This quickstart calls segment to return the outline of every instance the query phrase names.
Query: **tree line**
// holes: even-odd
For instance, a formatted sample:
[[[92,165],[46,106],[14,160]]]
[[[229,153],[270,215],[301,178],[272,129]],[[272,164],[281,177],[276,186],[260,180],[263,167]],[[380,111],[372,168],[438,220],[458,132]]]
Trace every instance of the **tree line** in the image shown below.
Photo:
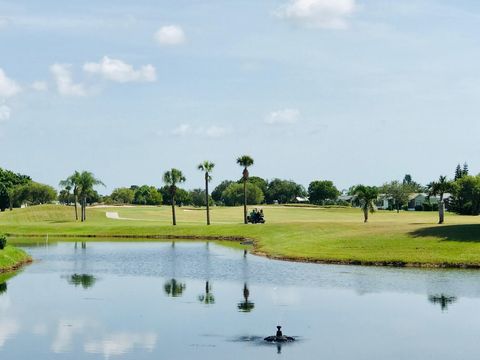
[[[387,196],[390,201],[390,210],[407,209],[410,193],[428,193],[427,201],[419,207],[439,211],[439,223],[443,223],[445,210],[466,215],[480,215],[480,175],[470,175],[467,164],[457,165],[452,180],[443,175],[425,186],[415,182],[408,173],[401,181],[396,180],[377,186],[355,185],[347,191],[340,192],[331,180],[313,180],[307,188],[291,180],[279,179],[267,180],[257,176],[250,176],[249,168],[254,165],[254,159],[247,155],[237,158],[237,164],[243,169],[239,180],[223,180],[210,193],[209,186],[215,166],[213,162],[205,161],[197,166],[204,176],[205,185],[203,189],[185,190],[179,186],[187,180],[179,169],[166,170],[162,179],[165,186],[159,187],[148,185],[135,185],[115,189],[108,196],[101,196],[94,187],[105,184],[92,173],[87,171],[77,171],[59,183],[62,188],[58,195],[53,187],[33,181],[29,176],[16,173],[0,168],[0,207],[2,211],[26,204],[33,205],[50,203],[56,200],[63,204],[74,205],[76,220],[86,221],[86,206],[94,203],[152,205],[170,205],[172,209],[172,222],[176,224],[175,205],[190,205],[207,208],[207,224],[211,224],[209,209],[211,205],[231,206],[243,206],[244,221],[246,222],[247,206],[259,204],[284,204],[294,202],[298,199],[319,205],[356,205],[364,211],[364,220],[368,222],[368,214],[374,211],[380,194]],[[429,197],[436,197],[439,202],[433,203],[429,202]],[[351,196],[349,200],[340,197],[341,194]]]

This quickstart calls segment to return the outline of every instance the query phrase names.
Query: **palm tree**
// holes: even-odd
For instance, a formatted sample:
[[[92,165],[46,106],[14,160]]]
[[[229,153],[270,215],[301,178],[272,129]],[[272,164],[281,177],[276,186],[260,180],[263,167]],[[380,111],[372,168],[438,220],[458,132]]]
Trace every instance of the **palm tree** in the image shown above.
[[[206,204],[207,224],[208,225],[210,225],[209,201],[209,194],[208,185],[211,178],[210,174],[215,166],[215,164],[208,161],[204,161],[204,162],[198,165],[198,169],[204,172],[205,174],[205,188]]]
[[[237,164],[243,167],[244,169],[242,175],[244,198],[244,223],[247,224],[247,194],[246,185],[249,177],[249,173],[248,168],[254,164],[254,159],[247,155],[240,156],[242,157],[237,158]]]
[[[364,214],[364,222],[366,223],[368,220],[369,213],[373,213],[376,209],[375,202],[378,197],[378,190],[376,187],[372,186],[359,185],[354,188],[353,193],[356,196],[360,203],[360,206]]]
[[[101,185],[105,186],[103,182],[95,177],[93,173],[86,171],[82,171],[78,177],[78,182],[77,187],[79,194],[78,194],[81,200],[81,220],[82,222],[86,221],[86,211],[87,197],[91,195],[93,191],[93,187],[97,185]]]
[[[67,179],[60,181],[59,185],[65,188],[73,189],[73,193],[75,202],[74,204],[75,212],[75,217],[77,221],[78,219],[78,209],[77,211],[78,196],[80,177],[80,173],[76,170],[72,175],[67,178]]]
[[[177,184],[185,182],[186,180],[181,171],[177,169],[173,168],[171,170],[164,173],[163,178],[164,183],[169,187],[171,199],[172,213],[172,219],[173,225],[176,225],[175,204],[175,196],[177,188]]]
[[[439,224],[444,224],[444,214],[445,210],[444,201],[444,193],[451,191],[452,186],[451,182],[448,181],[446,176],[440,176],[438,182],[434,181],[430,182],[427,186],[428,192],[428,196],[439,196],[438,208],[439,214]]]

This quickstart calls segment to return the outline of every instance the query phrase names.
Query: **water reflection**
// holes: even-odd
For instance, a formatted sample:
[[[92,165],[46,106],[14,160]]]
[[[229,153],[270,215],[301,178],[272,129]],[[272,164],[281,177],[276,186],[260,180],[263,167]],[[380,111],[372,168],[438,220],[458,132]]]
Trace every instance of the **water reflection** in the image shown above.
[[[184,291],[186,288],[186,284],[180,282],[173,278],[171,280],[167,281],[164,285],[164,290],[168,297],[169,296],[174,297],[178,297],[182,296]]]
[[[67,277],[67,279],[68,283],[75,286],[75,287],[82,286],[84,290],[90,288],[94,286],[97,280],[95,276],[87,274],[74,274],[72,275]]]
[[[81,243],[81,247],[82,249],[86,249],[87,245],[87,243],[83,241]],[[78,247],[78,245],[76,241],[75,242],[74,248],[77,249]]]
[[[436,294],[438,295],[431,295],[428,297],[429,301],[433,304],[439,304],[441,308],[442,312],[447,311],[449,306],[457,301],[457,297],[453,296],[449,296],[444,294],[439,294],[441,295]]]
[[[215,298],[213,294],[211,292],[212,289],[210,283],[209,285],[209,281],[206,281],[205,290],[205,294],[202,294],[198,296],[198,300],[206,305],[214,304],[215,302]]]
[[[1,295],[7,292],[7,282],[2,282],[4,283],[0,283],[0,295]]]
[[[250,291],[249,291],[247,283],[244,283],[243,291],[243,295],[244,299],[243,301],[237,304],[238,309],[242,312],[251,312],[254,308],[255,306],[253,302],[249,301]]]

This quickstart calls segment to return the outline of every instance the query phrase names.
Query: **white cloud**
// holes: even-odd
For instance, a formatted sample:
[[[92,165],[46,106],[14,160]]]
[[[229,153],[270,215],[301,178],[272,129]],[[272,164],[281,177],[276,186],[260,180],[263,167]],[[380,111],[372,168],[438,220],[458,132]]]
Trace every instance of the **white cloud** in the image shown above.
[[[122,83],[131,82],[152,82],[156,80],[156,69],[150,64],[142,66],[137,70],[133,68],[133,66],[118,59],[113,59],[106,56],[98,63],[92,62],[84,63],[83,70],[86,72],[93,74],[98,74],[108,80]]]
[[[11,115],[11,108],[6,105],[0,105],[0,122],[1,122],[5,121],[9,119]]]
[[[191,132],[191,126],[187,124],[181,124],[181,125],[172,130],[172,134],[178,136],[183,136]]]
[[[151,352],[156,347],[157,335],[154,333],[146,333],[142,334],[130,333],[117,333],[106,336],[103,340],[96,340],[90,341],[85,344],[84,348],[87,353],[99,354],[103,354],[106,359],[115,356],[120,356],[130,351],[137,346]]]
[[[70,96],[86,96],[87,92],[83,84],[80,83],[76,84],[73,81],[71,71],[71,65],[67,64],[60,64],[56,63],[51,66],[50,70],[53,75],[55,79],[58,91],[61,95]]]
[[[216,138],[225,136],[229,131],[225,128],[217,126],[211,126],[206,129],[205,130],[204,132],[206,136]]]
[[[7,27],[9,23],[9,19],[5,17],[0,17],[0,30]]]
[[[182,124],[175,128],[171,132],[172,134],[178,136],[185,136],[191,134],[204,137],[217,138],[222,137],[230,133],[230,129],[214,125],[205,128],[203,127],[193,127],[188,124]]]
[[[290,2],[281,7],[277,12],[277,16],[303,24],[308,26],[315,27],[333,29],[343,29],[348,27],[348,18],[353,14],[356,9],[355,0],[290,0]]]
[[[36,81],[32,83],[31,86],[32,89],[38,91],[47,91],[48,89],[48,85],[46,82],[42,81]]]
[[[16,320],[10,319],[2,319],[2,322],[0,322],[0,349],[3,347],[7,340],[8,340],[16,334],[17,334],[20,329],[20,325],[19,324]]]
[[[177,45],[182,44],[186,41],[186,37],[184,31],[180,26],[176,25],[169,25],[161,27],[154,35],[154,38],[159,44],[164,45]]]
[[[272,125],[277,124],[294,124],[300,120],[301,112],[297,109],[288,108],[272,112],[265,118],[265,122]]]
[[[0,97],[10,97],[15,95],[21,91],[21,89],[19,85],[13,80],[7,77],[5,73],[1,67],[0,70]]]

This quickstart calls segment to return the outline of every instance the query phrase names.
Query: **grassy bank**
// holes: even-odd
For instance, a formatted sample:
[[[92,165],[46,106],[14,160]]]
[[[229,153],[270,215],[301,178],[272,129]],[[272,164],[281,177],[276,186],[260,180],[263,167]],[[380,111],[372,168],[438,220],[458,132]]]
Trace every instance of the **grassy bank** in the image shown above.
[[[78,236],[193,237],[251,239],[255,240],[254,251],[267,256],[291,260],[374,265],[463,267],[480,267],[480,217],[447,215],[446,224],[441,226],[436,224],[437,216],[436,212],[378,212],[371,217],[370,223],[363,224],[361,210],[344,208],[314,208],[271,206],[264,207],[267,223],[263,225],[242,225],[242,208],[212,208],[212,226],[205,226],[205,212],[197,209],[178,208],[178,227],[170,226],[170,207],[121,207],[88,209],[88,218],[86,223],[75,222],[73,208],[53,205],[20,209],[0,214],[0,225],[2,232],[24,236],[32,235],[47,236]],[[107,218],[106,212],[117,212],[120,219]]]
[[[27,253],[20,249],[16,248],[12,246],[6,246],[4,250],[0,250],[0,274],[5,273],[11,272],[19,268],[23,265],[27,263],[31,262],[31,258]],[[0,277],[0,283],[3,282],[1,275]]]

